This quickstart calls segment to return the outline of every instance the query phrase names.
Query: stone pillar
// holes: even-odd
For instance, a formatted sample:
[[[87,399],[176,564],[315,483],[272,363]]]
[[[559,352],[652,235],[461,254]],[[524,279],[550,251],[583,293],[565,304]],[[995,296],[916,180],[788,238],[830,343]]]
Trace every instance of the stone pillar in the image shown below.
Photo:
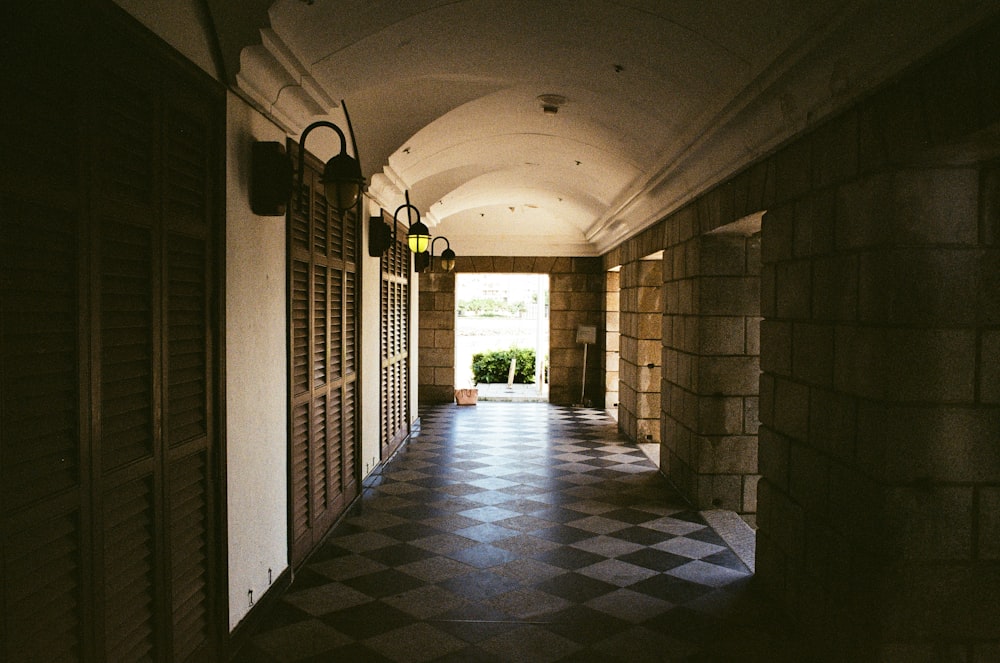
[[[427,272],[419,274],[419,347],[418,398],[421,403],[446,403],[454,400],[455,360],[455,273]]]
[[[763,297],[760,461],[762,473],[756,570],[766,588],[781,598],[821,649],[885,661],[994,660],[1000,650],[1000,347],[1000,171],[970,167],[920,168],[877,171],[774,208],[765,217],[763,229]]]
[[[621,297],[620,366],[619,383],[619,429],[634,442],[658,442],[660,434],[659,415],[660,409],[662,290],[661,260],[639,260],[623,264],[620,277]]]
[[[620,343],[620,271],[607,271],[605,281],[605,320],[606,330],[605,353],[605,408],[618,410],[619,396],[619,367]]]
[[[760,244],[758,236],[726,231],[725,227],[668,248],[664,253],[666,303],[663,326],[664,397],[663,401],[661,465],[667,475],[687,499],[700,509],[722,508],[738,512],[753,524],[756,510],[759,359],[759,330]]]
[[[579,403],[583,377],[583,345],[576,342],[578,326],[583,325],[596,327],[596,342],[588,347],[586,389],[585,399],[595,407],[604,407],[603,355],[604,349],[604,326],[602,318],[604,291],[603,273],[599,259],[575,258],[557,258],[550,268],[550,402],[565,404]]]

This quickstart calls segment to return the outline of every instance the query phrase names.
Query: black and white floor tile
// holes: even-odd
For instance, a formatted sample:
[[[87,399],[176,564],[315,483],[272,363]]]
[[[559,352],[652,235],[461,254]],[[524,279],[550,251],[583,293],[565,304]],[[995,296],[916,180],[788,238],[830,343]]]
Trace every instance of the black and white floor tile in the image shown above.
[[[639,448],[618,435],[616,423],[602,411],[534,403],[483,403],[472,407],[438,406],[421,411],[421,427],[382,471],[366,480],[363,496],[304,567],[298,571],[290,589],[236,658],[247,663],[341,661],[420,663],[426,661],[632,661],[780,660],[782,635],[748,589],[752,573],[705,520],[682,501]]]

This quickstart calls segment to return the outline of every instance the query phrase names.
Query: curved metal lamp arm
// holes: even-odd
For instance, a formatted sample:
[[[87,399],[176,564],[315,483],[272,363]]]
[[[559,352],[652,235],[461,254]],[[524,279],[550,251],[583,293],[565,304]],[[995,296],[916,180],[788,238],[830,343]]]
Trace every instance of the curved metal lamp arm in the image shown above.
[[[441,267],[445,273],[453,271],[455,264],[456,255],[450,247],[450,241],[444,236],[437,236],[431,240],[428,259],[428,267],[433,271],[434,244],[439,240],[444,240],[446,244],[445,249],[440,254],[439,259]]]
[[[407,226],[412,226],[412,217],[409,211],[411,209],[416,212],[417,222],[420,222],[420,213],[418,208],[410,203],[408,189],[405,193],[405,204],[398,207],[394,214],[394,222],[398,222],[398,215],[402,209],[407,209]]]
[[[432,239],[430,246],[429,252],[432,259],[435,255],[434,250],[434,244],[439,240],[444,240],[446,244],[446,250],[450,249],[450,241],[444,236],[437,236]]]
[[[346,138],[342,130],[336,125],[329,121],[318,121],[311,124],[302,132],[299,143],[298,176],[298,196],[297,194],[299,208],[302,204],[302,187],[304,180],[305,145],[308,134],[313,130],[320,127],[327,127],[333,129],[339,137],[341,145],[339,154],[344,154],[346,150]]]

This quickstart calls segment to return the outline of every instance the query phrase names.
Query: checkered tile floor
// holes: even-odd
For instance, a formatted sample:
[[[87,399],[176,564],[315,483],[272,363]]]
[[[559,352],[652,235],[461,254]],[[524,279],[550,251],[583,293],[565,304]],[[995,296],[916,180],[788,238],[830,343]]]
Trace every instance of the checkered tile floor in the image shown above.
[[[349,661],[415,663],[426,661],[680,661],[747,660],[747,652],[778,651],[777,633],[760,621],[761,610],[746,589],[752,574],[711,527],[680,500],[644,454],[617,434],[616,424],[603,411],[560,407],[542,403],[481,403],[475,407],[439,406],[422,411],[422,427],[381,473],[366,480],[363,497],[302,570],[265,625],[236,658],[248,662]]]

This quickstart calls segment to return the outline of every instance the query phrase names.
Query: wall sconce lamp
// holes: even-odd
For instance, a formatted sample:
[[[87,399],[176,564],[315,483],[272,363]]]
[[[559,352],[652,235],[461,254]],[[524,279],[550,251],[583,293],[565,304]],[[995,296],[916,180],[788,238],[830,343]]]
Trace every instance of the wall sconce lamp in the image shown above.
[[[373,257],[379,256],[392,245],[396,238],[396,228],[400,212],[406,208],[408,222],[412,220],[411,209],[416,213],[416,222],[408,223],[407,242],[410,251],[419,255],[427,252],[431,238],[427,226],[420,221],[420,212],[409,200],[409,192],[405,191],[405,203],[396,209],[391,227],[387,226],[380,217],[369,217],[369,255]]]
[[[441,268],[444,272],[448,273],[454,270],[456,259],[456,255],[454,251],[450,249],[450,242],[445,236],[438,236],[433,239],[430,245],[429,264],[433,269],[434,245],[439,240],[444,240],[446,244],[446,248],[440,253],[439,261]]]
[[[321,127],[331,128],[337,133],[341,143],[340,152],[326,163],[320,180],[324,188],[326,198],[331,207],[342,213],[355,207],[359,201],[365,182],[359,161],[346,153],[346,139],[342,130],[330,121],[319,121],[309,125],[301,135],[298,164],[299,196],[301,201],[301,187],[304,170],[305,146],[307,137],[312,130]]]
[[[407,191],[406,196],[406,204],[397,209],[396,214],[405,207],[413,209],[417,214],[416,222],[409,225],[407,236],[407,243],[411,252],[418,254],[427,252],[431,239],[428,227],[420,221],[420,214],[415,206],[410,205]],[[407,213],[409,219],[409,210]]]
[[[447,273],[452,272],[455,266],[456,258],[454,251],[450,249],[450,242],[445,236],[437,236],[431,241],[429,251],[415,254],[415,269],[419,272],[427,271],[429,269],[433,272],[434,245],[439,240],[443,240],[447,243],[445,250],[441,252],[439,259],[439,263],[442,270]]]
[[[251,158],[250,202],[253,213],[264,216],[279,216],[284,215],[295,184],[291,161],[282,142],[253,142]],[[325,164],[320,180],[329,206],[342,213],[355,207],[361,196],[365,182],[359,160],[346,153],[346,136],[338,126],[328,121],[318,121],[309,125],[302,133],[300,138],[297,181],[300,201],[304,170],[305,149],[307,136],[316,128],[323,127],[334,129],[340,139],[340,152]],[[345,102],[341,102],[356,153],[356,144]]]

